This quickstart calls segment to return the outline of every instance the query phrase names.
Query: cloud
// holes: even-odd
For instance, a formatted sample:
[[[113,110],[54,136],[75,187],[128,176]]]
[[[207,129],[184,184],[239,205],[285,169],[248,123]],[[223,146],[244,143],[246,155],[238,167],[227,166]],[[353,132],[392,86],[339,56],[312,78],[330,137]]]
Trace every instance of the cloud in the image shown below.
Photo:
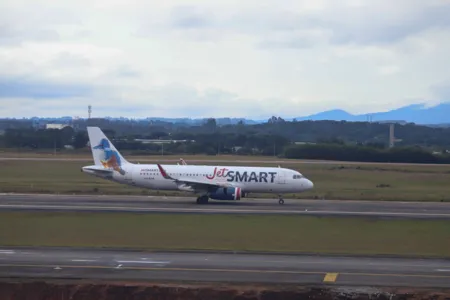
[[[387,66],[383,66],[379,67],[379,73],[382,75],[390,75],[395,74],[399,72],[400,72],[400,68],[398,66],[394,65],[385,65]]]
[[[329,24],[328,28],[333,30],[334,33],[331,41],[340,44],[353,44],[353,43],[366,45],[381,44],[388,44],[398,42],[416,34],[433,29],[450,27],[450,19],[447,17],[450,12],[450,7],[449,3],[440,2],[425,2],[416,0],[410,1],[399,0],[394,2],[382,1],[375,2],[373,1],[367,1],[364,5],[353,7],[350,6],[343,10],[342,20],[335,20]]]
[[[433,95],[432,101],[433,99],[435,103],[446,102],[450,102],[450,76],[449,79],[445,81],[438,84],[432,86],[431,88]]]
[[[0,78],[0,99],[5,98],[13,99],[14,98],[50,99],[70,97],[87,97],[92,91],[92,87],[86,85],[76,84],[52,83],[48,82],[17,78],[18,79],[8,78]]]
[[[170,21],[169,19],[170,25],[176,28],[182,28],[186,29],[193,28],[205,28],[213,25],[213,21],[210,16],[206,13],[201,11],[201,10],[194,6],[179,6],[174,8],[171,12]]]
[[[0,1],[0,116],[65,115],[86,115],[86,106],[92,104],[96,115],[140,117],[152,116],[177,117],[195,116],[199,117],[220,116],[266,118],[272,116],[295,117],[339,107],[354,113],[386,110],[415,102],[443,101],[445,97],[437,92],[436,86],[444,86],[450,77],[450,69],[447,63],[450,43],[450,2],[443,0],[403,0],[393,1],[367,0],[319,1],[293,0],[277,1],[195,0],[189,1],[173,0],[154,2],[136,0],[131,3],[123,0],[89,0],[56,2],[48,0]]]
[[[42,43],[60,41],[61,37],[57,29],[65,25],[81,25],[81,19],[72,11],[68,8],[60,7],[57,5],[50,5],[46,6],[44,3],[40,4],[36,1],[19,1],[5,1],[0,4],[0,46],[17,46],[30,41]]]
[[[172,29],[172,33],[176,34],[182,29],[187,37],[209,34],[241,34],[258,37],[260,46],[269,47],[302,48],[324,42],[341,45],[346,44],[374,45],[395,43],[415,34],[432,29],[450,27],[450,5],[448,1],[442,1],[400,0],[395,2],[370,0],[364,1],[339,1],[322,1],[323,5],[310,7],[306,1],[289,2],[288,6],[274,4],[270,9],[259,6],[241,10],[238,5],[234,11],[211,7],[200,8],[193,6],[183,6],[175,7],[166,17],[165,23],[153,23],[156,27],[161,26],[166,29]]]
[[[141,73],[126,66],[119,66],[112,72],[112,76],[114,77],[125,78],[135,78],[140,76],[141,74]]]
[[[91,99],[80,97],[65,97],[52,99],[44,98],[40,99],[18,98],[2,98],[0,101],[14,102],[15,106],[0,106],[0,116],[5,117],[56,117],[67,116],[88,118],[88,105],[92,105],[92,117],[119,116],[129,117],[139,115],[143,111],[151,111],[151,105],[147,105],[143,110],[143,106],[131,106],[124,102],[118,101],[112,102],[104,98],[100,98],[95,101]]]
[[[38,29],[31,29],[27,30],[12,28],[4,25],[0,27],[0,45],[10,45],[10,46],[22,44],[25,41],[38,41],[42,42],[53,41],[58,41],[60,37],[58,33],[54,30]]]

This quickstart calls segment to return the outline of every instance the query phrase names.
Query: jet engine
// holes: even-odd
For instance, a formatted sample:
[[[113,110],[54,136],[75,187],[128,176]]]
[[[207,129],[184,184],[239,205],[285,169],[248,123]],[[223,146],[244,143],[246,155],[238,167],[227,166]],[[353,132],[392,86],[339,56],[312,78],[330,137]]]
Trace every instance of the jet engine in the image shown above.
[[[231,187],[233,188],[219,188],[209,194],[209,198],[216,200],[239,200],[244,197],[241,188],[235,187],[237,188]]]

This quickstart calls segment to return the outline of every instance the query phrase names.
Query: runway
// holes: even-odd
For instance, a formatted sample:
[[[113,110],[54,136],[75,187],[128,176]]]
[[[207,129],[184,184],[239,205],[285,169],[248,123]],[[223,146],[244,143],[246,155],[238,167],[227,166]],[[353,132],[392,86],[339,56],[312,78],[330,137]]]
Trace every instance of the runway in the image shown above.
[[[122,212],[147,213],[198,213],[221,214],[273,214],[296,215],[325,216],[359,217],[396,218],[445,219],[450,219],[450,203],[370,201],[324,200],[309,200],[285,199],[285,205],[279,205],[277,199],[256,199],[246,198],[242,200],[233,202],[213,201],[206,205],[199,205],[195,203],[195,197],[130,196],[96,196],[52,195],[0,194],[0,210],[57,211]]]
[[[450,287],[450,260],[430,259],[368,258],[322,256],[257,255],[249,254],[181,253],[159,253],[112,250],[54,249],[0,248],[0,277],[44,278],[101,279],[139,280],[226,282],[268,283],[320,284],[370,286]]]

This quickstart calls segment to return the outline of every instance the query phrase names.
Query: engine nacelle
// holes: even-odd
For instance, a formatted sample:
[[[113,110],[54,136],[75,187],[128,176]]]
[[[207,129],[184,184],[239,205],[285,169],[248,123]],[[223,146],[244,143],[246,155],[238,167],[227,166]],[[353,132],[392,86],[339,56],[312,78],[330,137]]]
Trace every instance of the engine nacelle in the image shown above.
[[[213,192],[210,193],[209,196],[211,199],[218,200],[239,200],[244,197],[241,188],[236,187],[236,188],[231,187],[233,188],[219,188]]]

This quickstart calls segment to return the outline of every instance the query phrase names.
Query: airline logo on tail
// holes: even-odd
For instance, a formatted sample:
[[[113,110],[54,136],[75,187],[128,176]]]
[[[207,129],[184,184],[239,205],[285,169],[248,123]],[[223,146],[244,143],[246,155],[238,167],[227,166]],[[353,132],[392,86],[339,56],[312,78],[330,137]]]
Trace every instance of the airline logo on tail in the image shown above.
[[[122,168],[122,163],[119,155],[116,150],[112,150],[109,142],[107,139],[103,138],[98,145],[93,147],[93,149],[103,150],[103,156],[104,157],[100,158],[102,164],[104,168],[111,168],[116,171],[123,175],[125,174],[125,172]]]

